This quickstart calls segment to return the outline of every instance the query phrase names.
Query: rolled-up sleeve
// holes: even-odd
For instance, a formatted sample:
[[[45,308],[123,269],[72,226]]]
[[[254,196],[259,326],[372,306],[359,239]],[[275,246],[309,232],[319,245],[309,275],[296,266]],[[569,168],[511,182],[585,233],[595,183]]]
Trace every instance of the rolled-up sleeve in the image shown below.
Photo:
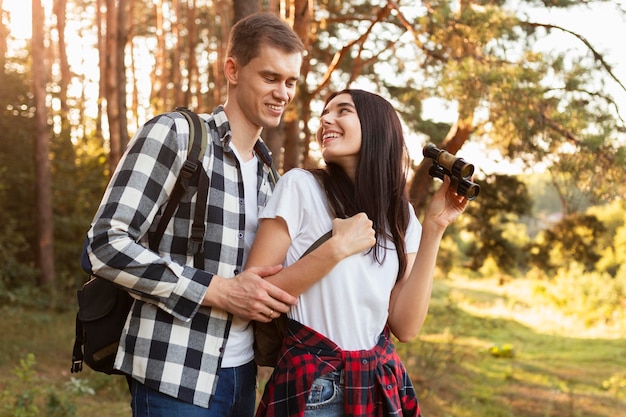
[[[159,217],[161,209],[169,200],[182,166],[187,156],[189,128],[185,119],[171,114],[158,116],[146,123],[133,138],[118,165],[107,188],[87,236],[83,263],[83,267],[87,272],[109,280],[129,290],[133,296],[156,305],[179,319],[186,321],[192,318],[199,308],[212,277],[210,273],[193,268],[190,264],[175,262],[168,252],[157,253],[147,248],[147,234],[150,228]],[[190,219],[181,219],[185,222],[191,224]]]

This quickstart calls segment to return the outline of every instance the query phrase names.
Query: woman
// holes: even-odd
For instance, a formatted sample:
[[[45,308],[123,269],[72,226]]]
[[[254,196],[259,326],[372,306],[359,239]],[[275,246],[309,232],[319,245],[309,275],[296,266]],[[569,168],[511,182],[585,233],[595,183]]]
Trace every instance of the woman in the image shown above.
[[[391,104],[378,95],[359,90],[344,90],[330,96],[325,105],[317,135],[326,165],[325,169],[310,171],[293,169],[282,177],[269,203],[260,215],[260,226],[248,260],[248,267],[282,263],[286,266],[281,272],[267,279],[298,298],[298,305],[291,307],[289,329],[284,341],[279,361],[267,385],[256,416],[420,416],[420,411],[414,389],[390,339],[390,332],[404,343],[415,337],[423,324],[428,309],[438,248],[445,229],[465,208],[468,200],[453,193],[448,177],[434,196],[420,225],[408,200],[406,189],[407,154],[400,121]],[[296,262],[313,241],[332,229],[334,235],[317,249]]]

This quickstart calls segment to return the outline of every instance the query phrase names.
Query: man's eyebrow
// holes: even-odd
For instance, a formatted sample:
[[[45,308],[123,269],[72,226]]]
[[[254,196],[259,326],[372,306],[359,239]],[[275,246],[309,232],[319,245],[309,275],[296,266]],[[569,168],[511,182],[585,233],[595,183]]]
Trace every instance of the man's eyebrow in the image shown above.
[[[263,76],[275,78],[283,78],[284,74],[269,70],[261,70],[260,73]],[[300,76],[290,76],[286,78],[288,79],[286,80],[294,80],[296,81],[300,79]]]

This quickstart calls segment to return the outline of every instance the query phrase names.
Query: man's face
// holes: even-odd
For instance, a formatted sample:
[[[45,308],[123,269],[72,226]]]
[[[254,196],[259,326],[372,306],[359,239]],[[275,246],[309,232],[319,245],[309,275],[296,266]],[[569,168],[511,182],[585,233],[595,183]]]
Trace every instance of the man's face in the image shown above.
[[[302,63],[302,55],[298,53],[287,53],[277,48],[262,44],[260,48],[260,53],[246,65],[242,67],[238,67],[236,91],[235,95],[237,104],[243,115],[250,123],[259,128],[268,128],[278,126],[282,115],[287,105],[292,101],[294,97]]]

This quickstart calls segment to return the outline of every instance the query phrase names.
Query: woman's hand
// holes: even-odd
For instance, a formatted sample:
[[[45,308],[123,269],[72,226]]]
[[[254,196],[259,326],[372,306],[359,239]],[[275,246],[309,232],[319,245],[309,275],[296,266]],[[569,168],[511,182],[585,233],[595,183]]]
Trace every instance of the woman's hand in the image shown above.
[[[424,222],[429,221],[444,229],[464,211],[469,201],[466,197],[457,195],[455,191],[450,187],[451,183],[450,178],[446,175],[441,186],[434,195],[425,213]]]
[[[339,244],[336,245],[337,250],[341,252],[341,259],[368,250],[375,245],[376,241],[372,222],[365,213],[359,213],[349,218],[345,219],[334,218],[333,223],[333,234],[332,239],[336,240]]]

